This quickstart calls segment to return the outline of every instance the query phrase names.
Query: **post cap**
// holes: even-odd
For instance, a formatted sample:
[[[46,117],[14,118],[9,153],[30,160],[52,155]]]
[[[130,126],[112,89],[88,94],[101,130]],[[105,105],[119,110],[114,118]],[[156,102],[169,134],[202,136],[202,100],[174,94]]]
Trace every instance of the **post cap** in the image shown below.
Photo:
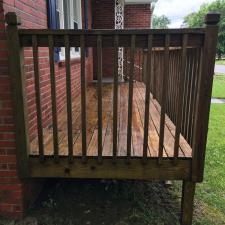
[[[20,17],[17,16],[15,12],[8,12],[5,16],[6,23],[9,25],[21,25],[21,22]]]
[[[219,23],[220,19],[220,13],[216,12],[210,12],[206,14],[205,19],[205,24],[210,25],[217,25]]]

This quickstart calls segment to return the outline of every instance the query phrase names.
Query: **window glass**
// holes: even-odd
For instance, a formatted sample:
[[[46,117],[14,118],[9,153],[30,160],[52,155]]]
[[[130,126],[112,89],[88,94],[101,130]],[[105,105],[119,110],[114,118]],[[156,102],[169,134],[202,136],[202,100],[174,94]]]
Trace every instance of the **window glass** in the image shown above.
[[[58,22],[58,28],[63,29],[80,29],[82,28],[82,24],[81,5],[81,0],[56,0],[56,10]],[[72,58],[79,57],[80,55],[80,49],[78,48],[71,48],[71,56]],[[65,59],[65,48],[61,48],[60,55],[60,59],[63,60]]]

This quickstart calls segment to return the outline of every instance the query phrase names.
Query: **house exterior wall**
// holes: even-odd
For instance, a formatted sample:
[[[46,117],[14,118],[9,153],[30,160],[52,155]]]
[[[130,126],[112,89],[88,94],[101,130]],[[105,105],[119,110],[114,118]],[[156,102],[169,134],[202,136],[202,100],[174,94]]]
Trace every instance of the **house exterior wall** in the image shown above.
[[[21,19],[22,23],[21,28],[43,29],[47,28],[47,6],[45,0],[4,0],[0,2],[0,215],[17,218],[22,216],[26,207],[38,191],[40,191],[40,182],[30,180],[26,181],[21,181],[18,177],[16,163],[15,127],[14,115],[13,111],[12,90],[11,81],[9,73],[7,42],[6,32],[5,15],[8,12],[16,12]],[[32,49],[26,48],[24,52],[25,60],[24,71],[25,69],[28,113],[28,124],[30,139],[36,138],[37,133],[37,128],[36,111],[34,85],[34,79],[32,53]],[[45,48],[39,48],[41,95],[43,123],[44,128],[50,126],[52,122],[51,113],[50,78],[48,55],[48,50]],[[57,110],[60,111],[65,108],[66,96],[65,64],[62,62],[55,63],[57,98]],[[80,89],[80,60],[76,59],[71,61],[72,91],[72,96],[75,97],[78,93]],[[88,81],[92,81],[92,52],[90,49],[86,61],[86,72]],[[89,28],[91,28],[92,20],[91,11],[91,0],[89,0],[88,9]],[[82,5],[83,14],[84,16],[84,8]]]
[[[129,4],[124,6],[124,29],[132,29],[150,28],[151,24],[151,15],[150,4]],[[94,0],[95,4],[93,6],[93,14],[92,12],[93,20],[93,29],[115,29],[115,11],[114,13],[115,2],[111,0]],[[104,48],[103,51],[103,77],[113,77],[113,48]],[[94,57],[94,78],[97,79],[97,69],[95,65],[97,65],[97,57]],[[135,77],[139,80],[141,79],[139,71],[135,71]],[[141,56],[137,53],[134,60],[138,62]],[[94,55],[96,52],[94,49]]]
[[[151,15],[150,4],[128,4],[130,5],[125,5],[124,12],[124,27],[128,29],[134,28],[133,29],[137,28],[138,29],[145,28],[150,28],[151,26]]]
[[[93,29],[113,29],[115,28],[115,24],[114,17],[115,17],[114,13],[114,4],[115,4],[113,0],[100,0],[102,1],[94,0],[95,4],[93,4],[93,14],[92,12],[93,20]],[[102,69],[103,77],[112,77],[113,75],[113,69],[112,71],[113,65],[113,49],[111,48],[104,48],[102,54]],[[94,73],[93,71],[94,77],[96,80],[97,78],[97,67],[94,65],[97,65],[97,57],[94,57],[93,60],[94,68],[93,66]],[[96,55],[97,53],[95,48],[93,54]]]

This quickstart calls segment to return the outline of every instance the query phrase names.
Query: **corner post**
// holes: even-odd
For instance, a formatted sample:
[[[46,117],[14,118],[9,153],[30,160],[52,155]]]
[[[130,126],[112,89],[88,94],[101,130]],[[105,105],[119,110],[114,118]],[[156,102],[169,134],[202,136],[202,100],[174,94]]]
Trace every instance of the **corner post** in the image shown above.
[[[192,181],[197,182],[202,182],[203,178],[205,157],[206,144],[207,140],[208,126],[210,107],[212,87],[213,80],[216,51],[218,32],[218,25],[220,18],[220,14],[211,12],[205,16],[206,31],[205,29],[204,43],[202,51],[202,67],[200,71],[200,77],[198,87],[197,106],[195,114],[194,129],[193,151],[192,168]]]
[[[6,23],[8,24],[7,29],[7,36],[9,55],[9,71],[11,78],[12,82],[13,94],[13,100],[14,114],[16,130],[15,134],[16,136],[16,152],[17,160],[18,174],[20,178],[25,178],[29,176],[28,154],[29,152],[29,143],[27,119],[26,91],[25,83],[24,64],[24,58],[22,49],[20,45],[19,35],[17,26],[21,24],[20,20],[14,12],[10,12],[6,14]]]
[[[194,197],[196,184],[195,182],[187,181],[183,181],[182,192],[181,209],[181,225],[191,225],[192,223],[193,213],[194,201]]]

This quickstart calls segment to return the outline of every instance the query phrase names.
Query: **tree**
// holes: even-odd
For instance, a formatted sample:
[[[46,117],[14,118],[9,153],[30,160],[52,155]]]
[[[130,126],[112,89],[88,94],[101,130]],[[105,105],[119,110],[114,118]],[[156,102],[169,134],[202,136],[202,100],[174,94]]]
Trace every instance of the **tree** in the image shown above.
[[[153,18],[153,28],[156,29],[164,29],[168,28],[168,26],[171,22],[169,18],[164,15],[158,16],[154,15]]]
[[[218,12],[221,14],[221,19],[219,25],[218,45],[217,46],[217,54],[219,59],[221,58],[222,54],[225,54],[225,0],[217,0],[209,4],[203,4],[200,8],[198,12],[189,14],[185,17],[184,18],[184,23],[183,21],[184,26],[193,27],[200,27],[204,26],[204,16],[209,12],[213,12],[211,11]]]

